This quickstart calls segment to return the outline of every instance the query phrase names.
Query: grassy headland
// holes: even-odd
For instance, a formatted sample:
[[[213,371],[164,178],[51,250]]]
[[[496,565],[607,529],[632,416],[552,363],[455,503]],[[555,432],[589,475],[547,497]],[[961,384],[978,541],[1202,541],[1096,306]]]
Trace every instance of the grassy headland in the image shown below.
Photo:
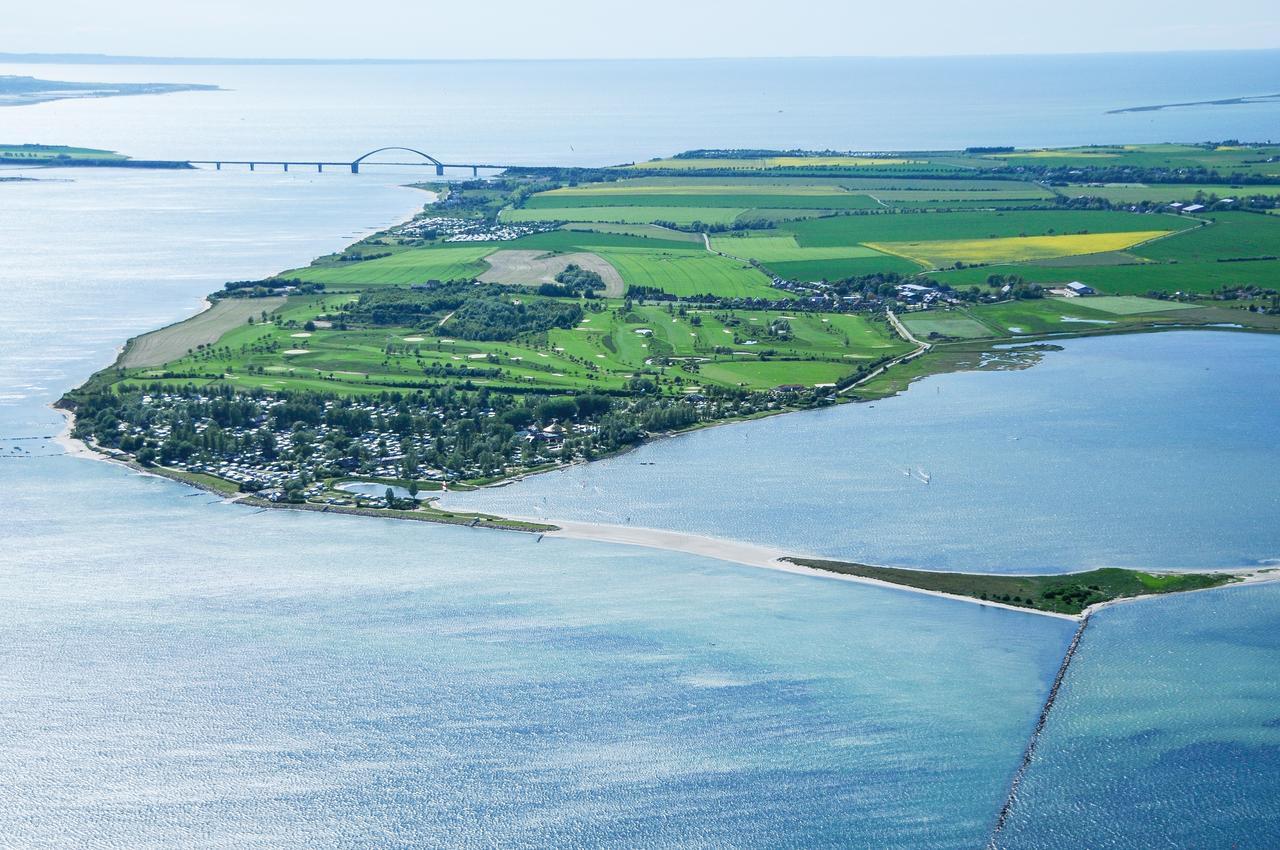
[[[1008,575],[928,571],[866,565],[822,559],[788,558],[792,563],[825,571],[871,579],[918,589],[1060,614],[1079,615],[1088,607],[1118,599],[1205,589],[1224,585],[1241,580],[1236,576],[1225,573],[1155,573],[1119,568],[1105,568],[1076,573],[1043,575]]]

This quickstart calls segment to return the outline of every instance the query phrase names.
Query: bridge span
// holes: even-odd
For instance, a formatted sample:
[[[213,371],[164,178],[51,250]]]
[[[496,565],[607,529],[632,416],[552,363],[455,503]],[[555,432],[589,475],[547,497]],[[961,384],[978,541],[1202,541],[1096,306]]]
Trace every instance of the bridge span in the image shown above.
[[[423,158],[415,161],[368,162],[367,165],[378,165],[434,167],[437,176],[444,176],[446,169],[470,169],[473,176],[478,176],[480,170],[503,170],[517,166],[483,163],[447,163],[417,149],[397,146],[389,146],[370,151],[350,161],[300,160],[238,160],[228,159],[186,160],[189,165],[214,166],[215,170],[221,170],[224,165],[247,166],[250,171],[255,171],[258,166],[278,166],[287,172],[292,167],[315,168],[317,172],[323,172],[325,167],[349,169],[351,173],[358,174],[362,165],[372,156],[386,152],[401,152],[415,155]]]

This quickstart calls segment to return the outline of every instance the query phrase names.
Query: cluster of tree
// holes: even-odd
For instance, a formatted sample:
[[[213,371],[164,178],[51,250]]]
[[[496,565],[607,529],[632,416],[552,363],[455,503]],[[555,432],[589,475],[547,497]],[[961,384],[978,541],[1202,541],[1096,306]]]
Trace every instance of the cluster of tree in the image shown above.
[[[530,296],[520,290],[521,298],[511,297],[518,290],[494,285],[481,286],[470,280],[434,281],[414,288],[386,287],[365,291],[357,300],[344,305],[341,312],[334,316],[336,327],[343,328],[362,325],[380,327],[433,327],[448,315],[450,336],[471,340],[510,340],[525,333],[572,327],[582,319],[583,311],[580,304]]]
[[[1015,166],[1010,166],[983,173],[984,180],[989,174],[1028,175],[1052,184],[1063,185],[1070,183],[1113,183],[1275,185],[1280,184],[1280,177],[1263,173],[1223,172],[1203,166],[1181,166],[1175,167],[1123,165],[1105,165],[1079,162],[1068,165],[1037,165],[1032,160]]]
[[[363,253],[350,252],[341,254],[337,259],[341,262],[359,262],[383,258],[391,256],[392,252],[387,251],[385,252]]]
[[[568,264],[565,269],[555,276],[555,281],[571,294],[589,294],[595,291],[604,289],[606,285],[602,277],[595,271],[584,269],[576,264]]]
[[[841,297],[860,294],[866,297],[891,298],[895,295],[898,286],[909,281],[920,282],[915,278],[909,278],[896,272],[889,271],[848,277],[829,283],[830,290]]]
[[[1034,299],[1043,298],[1044,294],[1043,288],[1039,284],[1026,281],[1022,276],[1015,274],[992,274],[987,277],[986,281],[988,286],[1002,290],[1008,286],[1008,292],[1002,293],[1008,297],[1019,299]]]
[[[231,281],[224,284],[224,292],[240,296],[260,297],[279,294],[279,290],[289,287],[293,287],[298,291],[304,293],[312,293],[323,292],[325,288],[324,283],[304,281],[296,278],[288,278],[273,277],[259,280]]]
[[[527,298],[515,303],[502,297],[480,295],[467,299],[453,314],[449,321],[449,333],[456,337],[469,340],[507,341],[525,333],[545,331],[554,328],[572,328],[580,322],[583,316],[583,309],[576,303],[540,298]]]
[[[1171,201],[1165,200],[1114,201],[1090,194],[1088,187],[1072,187],[1070,191],[1082,193],[1070,196],[1058,195],[1053,200],[1053,208],[1079,210],[1119,210],[1139,212],[1169,212]],[[1210,209],[1223,209],[1253,211],[1263,211],[1280,208],[1280,191],[1269,194],[1240,194],[1233,197],[1230,204],[1223,204],[1224,199],[1214,192],[1206,193],[1202,190],[1187,193],[1180,201],[1184,204],[1200,204]]]
[[[340,313],[334,314],[333,319],[343,326],[358,325],[415,327],[438,321],[444,315],[461,307],[466,300],[477,295],[478,286],[471,280],[432,281],[414,288],[388,287],[367,290],[355,301],[343,305]]]
[[[728,224],[719,222],[711,223],[705,223],[699,220],[684,224],[666,220],[654,219],[653,224],[672,230],[694,233],[718,233],[765,229],[773,229],[777,227],[776,221],[766,219],[736,220]]]

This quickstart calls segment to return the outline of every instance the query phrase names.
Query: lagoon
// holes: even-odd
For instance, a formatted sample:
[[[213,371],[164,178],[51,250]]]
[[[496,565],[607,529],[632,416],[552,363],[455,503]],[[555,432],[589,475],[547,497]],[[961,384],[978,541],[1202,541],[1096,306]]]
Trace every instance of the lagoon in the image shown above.
[[[1058,572],[1106,566],[1165,569],[1254,566],[1280,559],[1280,524],[1264,520],[1280,513],[1274,414],[1280,407],[1280,337],[1214,330],[1064,340],[1030,369],[936,374],[894,398],[708,429],[657,441],[622,456],[475,492],[447,494],[445,506],[551,521],[557,518],[673,529],[865,563],[992,572]]]

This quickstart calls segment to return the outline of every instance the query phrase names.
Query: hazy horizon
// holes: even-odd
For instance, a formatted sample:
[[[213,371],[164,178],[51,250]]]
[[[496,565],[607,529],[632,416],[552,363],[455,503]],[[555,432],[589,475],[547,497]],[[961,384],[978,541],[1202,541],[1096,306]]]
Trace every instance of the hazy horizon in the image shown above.
[[[354,14],[347,4],[282,0],[268,4],[238,0],[189,7],[175,17],[157,0],[121,0],[107,7],[84,0],[67,0],[55,21],[39,6],[22,6],[6,11],[8,42],[38,53],[179,58],[176,53],[198,58],[296,60],[335,57],[383,60],[802,58],[1030,55],[1275,49],[1280,47],[1280,20],[1265,0],[1240,0],[1229,18],[1205,25],[1203,5],[1189,0],[1168,0],[1155,15],[1147,4],[1122,0],[1082,0],[1065,15],[1030,14],[1026,2],[992,0],[977,19],[968,7],[932,0],[912,8],[910,16],[888,6],[851,7],[840,0],[800,0],[783,11],[764,0],[741,0],[730,7],[653,0],[642,12],[627,14],[584,0],[557,0],[535,6],[502,0],[485,5],[483,17],[468,17],[468,10],[430,2],[399,4]]]
[[[1069,57],[1178,54],[1195,55],[1231,53],[1253,53],[1280,52],[1279,46],[1251,48],[1154,49],[1134,49],[1103,51],[992,53],[780,55],[634,56],[514,57],[494,56],[458,57],[292,56],[175,55],[86,52],[0,52],[0,64],[123,64],[244,65],[261,64],[302,65],[371,64],[410,64],[508,62],[547,63],[572,62],[644,62],[791,61],[849,59],[869,59],[886,60],[1015,58],[1020,57]]]

